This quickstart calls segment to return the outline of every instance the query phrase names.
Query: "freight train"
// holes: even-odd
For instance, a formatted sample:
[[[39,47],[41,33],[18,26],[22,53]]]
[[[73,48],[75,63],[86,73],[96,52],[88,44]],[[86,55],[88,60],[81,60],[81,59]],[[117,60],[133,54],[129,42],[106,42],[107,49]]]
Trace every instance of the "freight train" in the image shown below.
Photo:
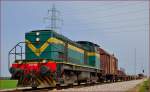
[[[21,42],[14,46],[9,53],[9,62],[11,77],[13,79],[17,79],[18,81],[18,86],[24,86],[22,87],[29,86],[34,88],[39,87],[50,87],[66,85],[72,85],[76,83],[79,84],[84,82],[85,83],[108,82],[113,82],[121,80],[129,80],[134,78],[132,76],[128,76],[122,71],[118,70],[118,59],[114,55],[110,54],[103,49],[98,45],[92,42],[86,41],[73,41],[62,35],[52,30],[34,30],[36,31],[31,31],[25,34],[25,42]],[[12,54],[15,58],[14,62],[11,65],[11,59],[10,58]],[[23,50],[23,47],[19,44],[24,44],[25,48]],[[22,51],[25,50],[25,52]],[[25,54],[24,56],[22,55]],[[17,58],[20,57],[19,59]]]

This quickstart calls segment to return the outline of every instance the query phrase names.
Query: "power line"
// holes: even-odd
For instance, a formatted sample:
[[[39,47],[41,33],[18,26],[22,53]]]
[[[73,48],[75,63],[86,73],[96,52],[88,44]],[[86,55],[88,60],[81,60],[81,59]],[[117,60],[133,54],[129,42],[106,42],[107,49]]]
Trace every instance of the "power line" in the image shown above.
[[[135,28],[143,26],[143,27],[146,26],[147,26],[147,29],[149,24],[140,24],[136,25],[128,24],[126,25],[119,25],[111,27],[110,26],[108,27],[103,28],[99,27],[103,30],[107,30],[105,29],[109,30],[108,29],[112,30],[113,28],[113,30],[115,29],[122,28],[120,29],[127,28],[129,29],[130,28]]]
[[[118,18],[114,20],[111,20],[109,19],[108,21],[106,18],[105,21],[101,21],[97,23],[113,23],[113,24],[117,22],[129,22],[129,21],[133,21],[134,20],[134,21],[141,21],[140,19],[144,20],[143,19],[146,19],[147,20],[146,17],[134,17],[134,18],[128,18],[128,19],[124,19],[122,18],[122,20],[119,19],[119,20],[117,20]],[[99,21],[99,19],[97,19]],[[89,22],[87,21],[87,22]],[[147,16],[148,17],[148,16]],[[101,19],[100,20],[101,20]]]
[[[143,21],[144,18],[146,20],[146,18],[145,17],[139,18],[136,17],[128,20],[126,19],[126,20],[117,20],[117,21],[111,21],[111,22],[97,22],[97,23],[95,22],[95,23],[87,23],[87,24],[82,24],[82,26],[89,26],[90,25],[92,26],[92,25],[100,25],[100,24],[103,24],[103,27],[105,24],[108,25],[109,24],[110,25],[110,24],[117,25],[118,26],[118,24],[123,24],[123,25],[126,25],[127,24],[129,25],[129,23],[131,24],[133,22],[133,25],[135,21],[137,23],[138,21],[141,22],[142,21],[142,22],[148,22],[148,21]],[[122,21],[123,23],[121,23]],[[107,23],[109,23],[107,24]]]
[[[109,10],[110,13],[110,10],[115,10],[116,11],[116,9],[121,9],[123,7],[133,6],[133,5],[129,5],[130,3],[124,5],[120,4],[119,5],[115,5],[115,7],[114,6],[113,7],[105,8],[105,9],[95,9],[95,7],[97,7],[97,5],[93,5],[93,6],[91,5],[91,6],[87,6],[92,8],[93,7],[95,11],[106,11]],[[103,4],[103,5],[100,4],[99,6],[101,7],[106,7],[106,6],[109,6],[113,4],[109,4],[107,3],[107,4]],[[138,5],[138,6],[145,6],[145,4],[143,4],[141,5],[141,3],[139,4],[139,3],[134,4],[134,6]],[[81,9],[75,9],[76,11],[81,11]],[[132,3],[135,3],[135,2],[132,2]],[[95,6],[94,8],[93,6]],[[135,6],[134,8],[136,8]],[[89,12],[89,10],[88,11]],[[147,5],[148,5],[148,4]],[[92,6],[92,7],[91,7]],[[119,7],[119,8],[118,7]]]
[[[112,16],[117,16],[118,18],[118,14],[120,17],[120,15],[125,16],[127,16],[127,14],[132,14],[140,13],[140,11],[144,12],[142,11],[146,12],[147,11],[148,13],[148,10],[145,9],[141,9],[139,10],[133,11],[129,11],[125,12],[117,13],[112,14],[103,16],[99,16],[100,19],[102,19],[106,17],[112,18]],[[85,18],[87,16],[84,15],[83,17]],[[82,17],[81,14],[80,17]],[[89,17],[86,18],[89,19]],[[147,10],[145,11],[143,10]],[[130,15],[128,15],[128,16],[129,16]],[[97,19],[97,18],[96,17],[96,19]]]
[[[138,11],[130,11],[130,12],[128,12],[128,13],[127,12],[126,13],[123,13],[124,15],[127,15],[128,13],[134,13],[134,14],[138,12],[139,13],[139,12],[138,12],[139,10]],[[127,20],[129,22],[129,21],[133,21],[133,20],[139,21],[140,18],[137,18],[135,17],[133,18],[133,20],[131,19],[130,20]],[[81,25],[86,25],[87,26],[87,25],[91,25],[94,24],[95,25],[96,23],[94,23],[92,22],[92,24],[91,23],[85,23]],[[98,18],[96,18],[96,21],[102,21],[103,18],[101,17],[98,19]],[[124,20],[112,21],[114,25],[114,23],[117,23],[121,21],[122,22]],[[97,22],[99,25],[100,23],[107,23],[107,22]],[[111,15],[112,19],[114,18]],[[140,19],[144,19],[144,17]],[[90,19],[89,18],[86,20],[88,22],[87,20]],[[120,16],[121,14],[118,14]],[[109,24],[112,22],[109,22]],[[116,15],[116,14],[113,14]],[[140,10],[141,11],[141,10]],[[127,14],[126,13],[127,13]],[[138,16],[138,15],[137,15]],[[146,19],[146,18],[145,19]]]
[[[145,32],[143,31],[148,32],[148,30],[144,30],[144,31],[140,29],[139,30],[135,29],[137,30],[131,30],[119,31],[112,31],[108,32],[108,34],[117,33],[125,33],[138,32],[143,32],[141,31]]]
[[[137,25],[133,25],[135,26],[131,25],[126,25],[125,27],[125,25],[114,27],[100,28],[102,27],[96,28],[89,28],[87,29],[83,27],[79,29],[82,30],[84,30],[89,31],[87,30],[97,31],[98,30],[102,32],[111,32],[109,31],[104,31],[107,30],[119,30],[117,29],[122,30],[123,30],[127,28],[128,29],[135,28],[133,29],[138,28],[139,30],[139,27],[147,26],[147,27],[143,27],[145,28],[149,28],[148,27],[149,24],[141,24]]]
[[[134,30],[130,30],[118,31],[102,31],[104,30],[100,31],[96,31],[102,33],[113,34],[126,33],[137,32],[135,33],[139,32],[143,32],[141,31],[146,32],[148,32],[148,30],[140,29],[136,29]]]
[[[147,23],[142,24],[144,23],[141,24],[137,24],[135,26],[135,22],[136,23],[139,21],[140,23],[140,20],[138,20],[140,18],[135,19],[137,18],[133,19],[136,21],[131,20],[130,20],[126,23],[125,24],[123,23],[119,23],[119,21],[117,22],[114,21],[113,23],[112,21],[112,25],[114,26],[110,26],[111,24],[111,22],[108,27],[104,27],[99,26],[98,29],[99,29],[102,30],[107,30],[112,29],[110,30],[114,29],[121,28],[121,29],[126,28],[135,28],[133,27],[137,28],[140,27],[144,27],[145,25],[146,29],[149,24]],[[82,24],[83,27],[79,27],[81,28],[79,29],[86,29],[87,27],[84,27],[85,26],[90,26],[93,24],[93,25],[101,25],[101,23],[94,23],[90,24],[91,23],[87,24]],[[96,29],[97,26],[94,27],[96,28],[92,29],[94,28],[91,29],[93,30],[97,30],[97,27]],[[89,27],[88,27],[88,28],[87,30],[90,30],[88,29],[90,28],[92,27]],[[134,22],[132,23],[131,21],[132,21]],[[106,24],[104,25],[106,26]],[[103,24],[102,26],[104,26]],[[142,18],[141,17],[141,19],[142,19]],[[143,17],[143,19],[144,19],[144,18]],[[129,22],[129,23],[128,24],[128,22]],[[120,24],[122,25],[119,25]]]

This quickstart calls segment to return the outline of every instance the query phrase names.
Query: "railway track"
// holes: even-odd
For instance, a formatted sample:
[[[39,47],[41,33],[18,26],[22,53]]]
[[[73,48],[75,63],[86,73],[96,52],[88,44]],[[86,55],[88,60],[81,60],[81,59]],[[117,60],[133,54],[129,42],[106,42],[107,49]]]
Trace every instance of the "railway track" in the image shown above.
[[[71,88],[80,88],[93,86],[106,84],[115,83],[113,82],[106,82],[102,83],[98,82],[99,83],[88,84],[90,83],[85,84],[87,83],[82,83],[78,85],[76,84],[74,85],[62,86],[55,88],[57,87],[48,87],[40,88],[32,89],[31,87],[25,88],[18,88],[14,90],[12,90],[0,91],[1,92],[46,92],[54,90],[61,90]]]

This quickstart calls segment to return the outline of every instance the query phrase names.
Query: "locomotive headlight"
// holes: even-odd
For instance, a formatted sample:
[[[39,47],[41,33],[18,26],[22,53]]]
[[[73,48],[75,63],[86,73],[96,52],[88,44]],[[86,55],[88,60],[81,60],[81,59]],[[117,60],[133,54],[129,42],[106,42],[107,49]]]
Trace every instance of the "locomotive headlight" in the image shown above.
[[[45,63],[48,61],[44,59],[42,62]]]
[[[38,32],[36,32],[37,37],[39,35],[41,34]]]
[[[37,43],[39,40],[40,42],[40,38],[36,38]]]
[[[22,64],[23,61],[18,61],[19,64]]]

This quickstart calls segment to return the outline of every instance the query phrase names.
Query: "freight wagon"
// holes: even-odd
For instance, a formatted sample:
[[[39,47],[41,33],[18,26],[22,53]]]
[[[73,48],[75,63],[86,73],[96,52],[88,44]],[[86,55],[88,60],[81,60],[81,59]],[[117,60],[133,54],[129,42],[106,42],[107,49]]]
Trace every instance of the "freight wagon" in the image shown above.
[[[103,72],[103,79],[101,80],[106,81],[114,81],[118,79],[116,79],[117,77],[118,64],[118,60],[114,55],[113,53],[112,55],[108,53],[108,52],[101,48],[99,48],[100,60],[101,63],[100,67]]]

